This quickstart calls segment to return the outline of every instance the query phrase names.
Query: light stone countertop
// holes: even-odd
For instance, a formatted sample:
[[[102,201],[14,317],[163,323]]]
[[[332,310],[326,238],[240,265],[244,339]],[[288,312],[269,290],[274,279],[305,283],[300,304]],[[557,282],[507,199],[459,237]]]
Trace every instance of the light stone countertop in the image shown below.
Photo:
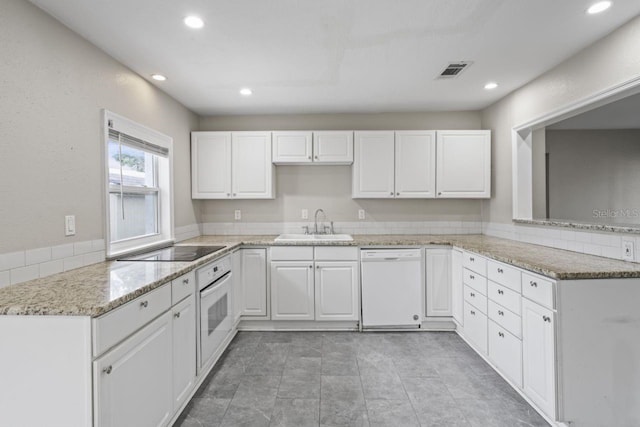
[[[122,262],[108,261],[0,289],[0,315],[75,315],[97,317],[162,285],[200,266],[229,253],[240,246],[272,246],[276,245],[299,246],[309,246],[309,243],[276,243],[273,236],[203,236],[179,243],[179,245],[225,245],[225,249],[201,258],[194,262]],[[352,242],[317,242],[313,245],[340,246],[383,247],[441,245],[459,247],[554,279],[565,280],[608,278],[640,278],[640,264],[632,263],[481,235],[355,235]]]

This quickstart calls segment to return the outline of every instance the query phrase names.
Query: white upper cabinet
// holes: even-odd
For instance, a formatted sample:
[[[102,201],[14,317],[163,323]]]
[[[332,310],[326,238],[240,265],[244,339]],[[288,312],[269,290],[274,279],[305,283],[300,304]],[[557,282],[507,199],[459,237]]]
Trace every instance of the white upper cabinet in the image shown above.
[[[487,130],[461,130],[457,131],[437,131],[437,177],[436,181],[437,197],[442,198],[489,198],[491,194],[491,132]]]
[[[393,198],[395,194],[394,158],[395,154],[394,131],[356,131],[354,138],[354,164],[352,170],[352,198]]]
[[[395,131],[395,196],[401,198],[435,198],[436,136],[436,131]]]
[[[271,132],[192,132],[192,198],[197,199],[269,199],[275,197],[274,184],[274,173],[271,150]]]
[[[350,165],[353,161],[353,131],[278,131],[273,133],[273,163],[278,164],[302,165],[306,164],[321,165]]]
[[[280,131],[272,133],[273,143],[273,163],[278,164],[298,164],[311,163],[313,159],[313,141],[312,132],[298,131]]]
[[[435,177],[436,131],[373,131],[371,132],[355,132],[355,154],[353,170],[353,198],[435,198]]]
[[[313,163],[340,165],[349,165],[353,163],[353,131],[317,131],[313,133]]]
[[[231,132],[193,132],[191,146],[192,164],[192,199],[222,199],[231,197]]]

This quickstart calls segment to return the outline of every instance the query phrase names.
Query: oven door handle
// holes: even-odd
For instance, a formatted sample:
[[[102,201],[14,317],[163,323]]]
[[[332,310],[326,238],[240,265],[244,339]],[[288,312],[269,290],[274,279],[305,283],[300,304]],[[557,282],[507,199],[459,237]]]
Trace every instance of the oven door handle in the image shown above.
[[[225,282],[230,279],[230,278],[232,274],[233,273],[229,272],[211,284],[207,287],[200,291],[200,295],[201,299],[203,298],[207,298],[210,294],[214,292]]]

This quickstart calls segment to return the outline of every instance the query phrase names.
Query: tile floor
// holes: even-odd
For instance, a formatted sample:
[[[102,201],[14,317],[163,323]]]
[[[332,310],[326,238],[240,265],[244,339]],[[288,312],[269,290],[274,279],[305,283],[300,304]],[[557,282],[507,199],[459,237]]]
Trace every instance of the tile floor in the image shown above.
[[[484,427],[549,426],[538,414],[456,334],[447,332],[395,333],[308,332],[239,332],[217,365],[198,391],[175,425],[183,427],[242,426],[388,426],[399,427],[422,426],[479,426]]]

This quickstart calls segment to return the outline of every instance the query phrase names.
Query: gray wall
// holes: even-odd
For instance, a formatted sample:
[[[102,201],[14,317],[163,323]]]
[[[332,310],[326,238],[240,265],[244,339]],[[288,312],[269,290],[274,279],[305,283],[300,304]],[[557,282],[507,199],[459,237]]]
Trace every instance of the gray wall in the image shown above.
[[[104,207],[102,164],[101,109],[105,108],[169,135],[174,138],[175,194],[175,225],[182,226],[198,222],[190,195],[189,131],[198,127],[197,116],[145,80],[104,53],[25,0],[3,0],[0,5],[0,127],[0,253],[103,238]],[[68,214],[76,214],[76,237],[64,237],[64,216]]]
[[[323,208],[329,219],[337,221],[358,221],[358,209],[365,209],[368,221],[481,220],[481,202],[477,200],[391,200],[360,199],[351,199],[351,166],[276,166],[276,199],[267,201],[201,201],[202,222],[234,222],[234,210],[241,209],[244,222],[264,222],[301,221],[300,209],[308,209],[310,216],[316,208]],[[448,129],[480,129],[480,112],[440,112],[436,113],[331,114],[238,116],[225,116],[203,117],[200,121],[200,130],[353,130]]]
[[[640,74],[640,51],[637,44],[640,39],[640,17],[636,17],[609,35],[560,64],[556,67],[482,111],[482,128],[492,129],[493,197],[484,203],[483,212],[483,221],[509,223],[512,218],[512,154],[511,149],[513,128],[566,105],[636,77]]]
[[[633,211],[640,212],[640,130],[547,130],[546,135],[546,142],[550,165],[549,170],[549,195],[550,217],[556,219],[568,219],[583,222],[618,224],[640,223],[640,218],[633,216]],[[632,217],[618,216],[594,216],[594,209],[604,212],[627,209],[631,211]]]

